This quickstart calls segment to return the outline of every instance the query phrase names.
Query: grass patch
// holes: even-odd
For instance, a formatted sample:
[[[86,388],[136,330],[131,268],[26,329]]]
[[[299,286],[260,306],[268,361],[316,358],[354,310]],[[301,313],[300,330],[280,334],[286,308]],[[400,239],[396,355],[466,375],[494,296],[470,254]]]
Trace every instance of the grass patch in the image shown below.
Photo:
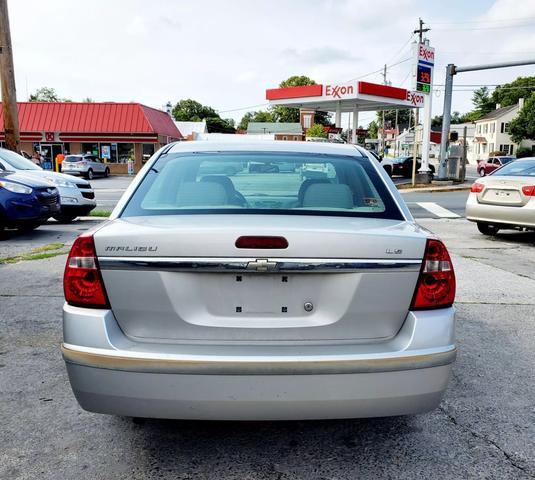
[[[105,210],[94,210],[90,212],[89,216],[96,217],[108,217],[111,215],[111,211]]]
[[[69,251],[61,250],[65,245],[62,243],[51,243],[31,250],[30,252],[23,253],[19,255],[8,257],[0,258],[0,264],[11,264],[23,261],[38,260],[44,259],[67,254]]]

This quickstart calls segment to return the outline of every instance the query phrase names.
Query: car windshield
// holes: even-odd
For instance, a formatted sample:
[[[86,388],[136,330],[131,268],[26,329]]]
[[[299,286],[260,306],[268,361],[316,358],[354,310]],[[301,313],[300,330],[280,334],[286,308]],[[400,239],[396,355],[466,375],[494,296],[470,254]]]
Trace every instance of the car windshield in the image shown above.
[[[516,159],[516,157],[499,157],[500,160],[503,165],[504,163],[504,165],[511,162],[512,161]]]
[[[121,216],[190,214],[209,213],[237,213],[362,216],[381,218],[404,219],[383,181],[368,158],[340,155],[300,154],[276,152],[237,152],[215,153],[163,154],[149,171],[129,201]]]
[[[15,170],[42,170],[41,168],[29,160],[18,154],[9,150],[1,149],[0,152],[0,161],[2,160],[6,167],[11,167]]]
[[[530,159],[520,160],[514,161],[516,162],[511,162],[499,169],[494,172],[494,176],[535,176],[535,158]]]

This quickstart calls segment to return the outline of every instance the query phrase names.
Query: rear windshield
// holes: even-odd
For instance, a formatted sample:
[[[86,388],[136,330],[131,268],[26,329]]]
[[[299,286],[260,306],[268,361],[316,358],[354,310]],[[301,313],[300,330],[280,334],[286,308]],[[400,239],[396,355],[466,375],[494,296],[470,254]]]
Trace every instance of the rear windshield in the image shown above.
[[[122,213],[123,217],[131,216],[215,213],[329,215],[386,218],[403,220],[402,215],[379,175],[367,157],[311,154],[244,152],[211,153],[165,154],[160,157],[138,187]]]
[[[519,160],[509,163],[498,170],[497,169],[494,173],[495,176],[535,176],[535,158],[527,160]]]
[[[78,162],[83,160],[83,157],[79,156],[75,156],[69,155],[65,157],[64,161],[69,162]]]
[[[506,164],[511,162],[512,161],[516,159],[516,157],[499,157],[500,160],[502,164]]]

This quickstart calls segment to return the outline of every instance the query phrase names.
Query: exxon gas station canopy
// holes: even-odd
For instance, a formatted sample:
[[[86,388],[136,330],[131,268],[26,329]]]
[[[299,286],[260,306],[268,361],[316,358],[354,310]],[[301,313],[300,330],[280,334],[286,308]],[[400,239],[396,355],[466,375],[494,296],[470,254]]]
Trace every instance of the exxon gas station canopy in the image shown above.
[[[302,108],[332,112],[372,111],[417,108],[423,107],[425,95],[420,92],[390,86],[359,81],[338,84],[314,85],[270,89],[266,90],[266,98],[271,105],[282,105],[297,108]]]

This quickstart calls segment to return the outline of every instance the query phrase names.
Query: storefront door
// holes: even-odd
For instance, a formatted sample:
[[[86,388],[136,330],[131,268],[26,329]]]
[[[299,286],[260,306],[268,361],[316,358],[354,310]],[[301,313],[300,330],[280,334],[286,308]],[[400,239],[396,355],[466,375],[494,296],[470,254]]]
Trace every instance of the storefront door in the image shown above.
[[[58,154],[63,153],[63,144],[41,144],[40,149],[44,159],[42,167],[47,170],[54,170],[54,160]]]

